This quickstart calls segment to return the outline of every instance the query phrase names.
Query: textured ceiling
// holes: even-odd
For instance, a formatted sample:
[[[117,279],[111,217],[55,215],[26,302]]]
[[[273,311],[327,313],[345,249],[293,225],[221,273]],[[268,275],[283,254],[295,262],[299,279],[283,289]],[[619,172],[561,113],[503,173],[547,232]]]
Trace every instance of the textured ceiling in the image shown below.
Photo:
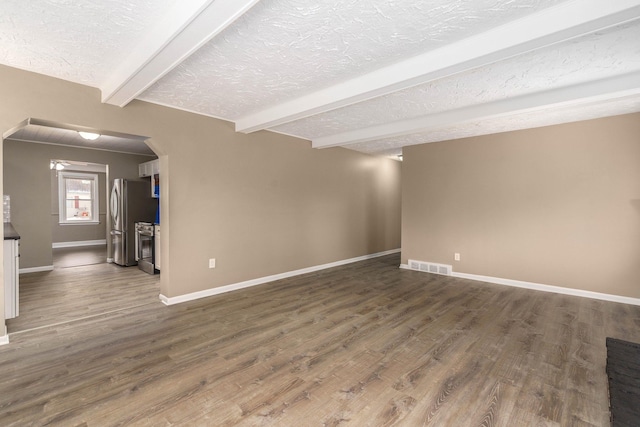
[[[144,93],[142,99],[171,105],[178,104],[182,107],[232,120],[275,103],[331,85],[416,54],[437,48],[522,16],[559,1],[555,0],[528,0],[515,2],[511,0],[440,1],[346,1],[340,0],[307,2],[313,6],[302,6],[299,0],[263,0],[217,38],[210,42]]]
[[[436,113],[562,87],[634,71],[640,69],[640,25],[626,25],[577,38],[541,51],[530,52],[510,59],[380,97],[354,105],[276,127],[274,130],[311,139],[357,128],[367,127],[386,121],[393,121]],[[634,53],[627,61],[617,60],[629,52]]]
[[[271,130],[311,140],[314,147],[340,146],[372,154],[397,155],[403,146],[581,120],[640,111],[640,0],[599,1],[595,0],[441,0],[419,1],[377,0],[362,1],[321,0],[307,3],[296,0],[32,0],[28,1],[6,0],[0,2],[0,63],[100,88],[105,102],[123,106],[135,98],[233,121],[239,131]]]
[[[377,155],[396,156],[400,153],[397,148],[407,146],[503,132],[526,129],[604,117],[611,115],[612,110],[617,114],[626,114],[640,111],[640,97],[632,96],[611,101],[599,101],[585,104],[530,110],[525,113],[517,113],[505,115],[498,118],[489,118],[458,123],[447,126],[435,126],[428,131],[409,134],[393,138],[379,139],[374,142],[363,142],[349,145],[350,149],[366,152],[371,152],[373,147]]]
[[[134,40],[143,40],[146,31],[165,14],[164,10],[175,1],[171,0],[80,0],[1,0],[0,5],[0,63],[14,67],[32,71],[91,86],[98,87],[108,78],[108,73],[116,67],[121,59],[123,50]]]

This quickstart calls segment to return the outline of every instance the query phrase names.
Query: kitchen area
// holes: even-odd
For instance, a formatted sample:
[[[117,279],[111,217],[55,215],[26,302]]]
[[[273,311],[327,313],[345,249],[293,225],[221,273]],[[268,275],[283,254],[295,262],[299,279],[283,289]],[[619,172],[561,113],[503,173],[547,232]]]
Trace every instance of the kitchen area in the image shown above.
[[[111,193],[108,201],[111,226],[107,236],[111,241],[111,252],[107,256],[109,261],[119,266],[136,268],[157,278],[160,271],[160,224],[159,203],[160,177],[159,162],[158,159],[139,164],[139,179],[115,179],[111,181]],[[20,249],[21,235],[11,222],[11,196],[3,195],[4,267],[4,310],[6,319],[12,319],[12,326],[16,325],[17,318],[20,313],[20,286],[24,284],[20,279]],[[33,282],[41,279],[47,281],[46,277],[52,274],[45,271],[34,274],[29,274],[21,278],[29,286],[34,287]],[[105,291],[121,286],[109,283]],[[38,309],[38,316],[43,316],[43,309]],[[121,289],[120,294],[136,290],[132,289],[125,291]],[[62,268],[59,273],[73,271]],[[80,274],[81,269],[76,269],[75,277]],[[105,300],[96,293],[93,297]],[[28,312],[34,308],[30,304]],[[110,264],[104,263],[105,268]],[[157,296],[157,289],[153,293]]]
[[[160,205],[159,201],[160,193],[160,164],[158,159],[139,164],[139,177],[143,179],[149,179],[149,184],[148,188],[151,194],[152,199],[156,199],[156,208],[153,222],[140,222],[136,223],[136,248],[138,267],[142,270],[150,274],[159,274],[161,268],[160,255]]]
[[[4,140],[3,156],[4,176],[3,194],[8,196],[5,202],[3,260],[4,301],[0,302],[5,310],[7,333],[13,334],[54,324],[74,321],[158,300],[160,277],[159,273],[156,225],[159,221],[158,209],[160,172],[157,157],[140,138],[104,135],[93,141],[83,143],[77,132],[67,129],[30,124],[24,129],[25,135],[18,133]],[[114,181],[119,178],[141,184],[141,194],[128,200],[144,200],[151,206],[143,216],[132,216],[130,225],[123,226],[130,237],[118,255],[127,257],[115,264],[111,232],[113,228],[110,197]],[[135,222],[151,223],[152,236],[139,236],[143,239],[141,258],[151,265],[151,274],[138,268],[135,247]],[[72,145],[48,143],[52,132]],[[114,152],[116,143],[129,148]],[[43,141],[36,138],[41,132]],[[61,205],[67,209],[61,212]]]
[[[21,254],[24,233],[29,236],[29,230],[10,220],[24,219],[24,215],[15,218],[11,209],[12,195],[3,195],[4,269],[4,311],[9,333],[17,333],[50,324],[74,320],[116,310],[123,307],[134,306],[157,300],[160,268],[160,213],[159,209],[160,179],[159,160],[135,164],[139,172],[124,179],[112,179],[109,185],[110,194],[104,195],[108,208],[105,220],[112,222],[106,236],[112,243],[106,262],[70,268],[39,268],[34,272],[22,265]],[[138,271],[142,271],[148,279],[140,278]],[[114,269],[114,265],[133,268]],[[19,209],[15,212],[25,212]]]
[[[112,188],[110,201],[111,223],[111,229],[110,233],[113,251],[113,263],[126,267],[137,265],[141,271],[151,274],[160,274],[160,208],[159,204],[160,180],[159,159],[139,164],[139,176],[143,181],[115,179]]]

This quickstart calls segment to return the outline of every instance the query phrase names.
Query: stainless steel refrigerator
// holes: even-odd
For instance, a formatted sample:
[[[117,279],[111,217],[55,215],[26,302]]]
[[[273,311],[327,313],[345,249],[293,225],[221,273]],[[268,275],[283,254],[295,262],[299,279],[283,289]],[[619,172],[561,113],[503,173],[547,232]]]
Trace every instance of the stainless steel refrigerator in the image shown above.
[[[114,179],[110,200],[111,228],[111,238],[114,263],[123,266],[131,266],[137,264],[135,257],[135,223],[143,221],[153,223],[157,207],[157,200],[151,197],[150,185],[146,182],[121,179]]]

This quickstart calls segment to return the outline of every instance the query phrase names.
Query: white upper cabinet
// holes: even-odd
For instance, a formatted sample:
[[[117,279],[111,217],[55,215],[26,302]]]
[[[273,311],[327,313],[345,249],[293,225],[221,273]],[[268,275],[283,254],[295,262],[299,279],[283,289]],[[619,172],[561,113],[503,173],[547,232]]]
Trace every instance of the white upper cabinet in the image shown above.
[[[139,165],[139,177],[151,177],[156,174],[159,174],[159,160],[158,159],[140,164]]]
[[[159,161],[158,159],[140,164],[139,165],[139,177],[151,177],[151,196],[155,198],[159,198],[159,187],[160,177],[159,179],[160,169]]]

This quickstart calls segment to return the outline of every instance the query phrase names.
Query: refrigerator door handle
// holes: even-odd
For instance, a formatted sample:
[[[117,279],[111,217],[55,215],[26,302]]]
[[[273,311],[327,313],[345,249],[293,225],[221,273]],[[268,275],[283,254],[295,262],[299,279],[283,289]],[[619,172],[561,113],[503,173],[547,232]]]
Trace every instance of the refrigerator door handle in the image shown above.
[[[122,227],[120,220],[120,214],[121,216],[120,208],[121,210],[120,201],[120,186],[114,180],[114,185],[112,189],[110,203],[112,222],[113,228],[118,228]]]

